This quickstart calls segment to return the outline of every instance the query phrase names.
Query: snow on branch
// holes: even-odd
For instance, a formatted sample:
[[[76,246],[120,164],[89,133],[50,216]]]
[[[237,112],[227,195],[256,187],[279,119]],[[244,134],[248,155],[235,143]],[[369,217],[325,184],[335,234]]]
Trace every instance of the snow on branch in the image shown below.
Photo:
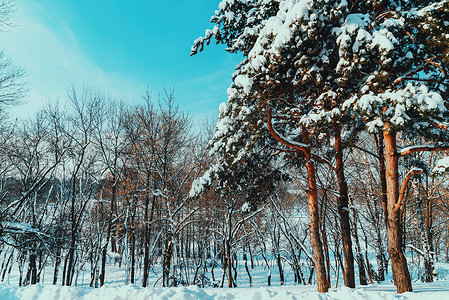
[[[442,146],[436,145],[413,145],[415,146],[411,146],[403,148],[399,151],[399,155],[401,156],[405,156],[413,153],[420,152],[428,151],[429,152],[433,152],[449,150],[449,145]]]
[[[5,232],[18,233],[24,233],[22,234],[31,233],[38,233],[39,229],[34,227],[33,228],[31,224],[26,223],[12,222],[2,222],[2,228],[3,226]]]
[[[408,247],[413,250],[417,253],[422,256],[424,256],[424,253],[422,251],[411,244],[407,244],[407,248]]]
[[[210,186],[212,182],[212,178],[213,174],[217,172],[221,169],[221,165],[217,164],[216,164],[212,166],[204,173],[205,174],[201,177],[197,178],[193,181],[191,189],[189,193],[189,198],[194,198],[198,197]]]
[[[411,13],[413,13],[421,17],[425,15],[425,14],[438,9],[442,7],[447,0],[442,0],[442,1],[428,5],[418,10],[412,10]]]
[[[432,173],[438,175],[438,174],[442,174],[448,171],[449,169],[449,157],[444,157],[446,158],[441,159],[437,162],[435,167],[433,168]]]

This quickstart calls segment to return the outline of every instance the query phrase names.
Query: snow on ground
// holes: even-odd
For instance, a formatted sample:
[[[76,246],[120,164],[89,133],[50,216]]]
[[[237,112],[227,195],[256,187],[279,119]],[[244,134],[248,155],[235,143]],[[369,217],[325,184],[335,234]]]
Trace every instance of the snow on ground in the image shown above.
[[[155,265],[150,275],[148,288],[141,288],[142,278],[141,268],[136,269],[136,285],[125,284],[125,267],[114,263],[113,259],[108,260],[106,271],[106,285],[101,288],[90,288],[90,269],[82,269],[77,276],[73,287],[59,285],[63,278],[58,279],[58,285],[51,285],[53,278],[53,270],[50,265],[43,271],[41,278],[42,284],[23,287],[18,287],[19,275],[16,264],[0,286],[0,300],[14,300],[18,299],[29,300],[80,300],[97,299],[116,300],[129,299],[133,300],[148,299],[162,300],[175,299],[223,300],[232,299],[252,300],[275,299],[283,300],[296,299],[328,300],[332,299],[351,300],[413,299],[420,300],[449,300],[449,264],[441,261],[435,264],[439,279],[433,283],[424,283],[417,280],[422,272],[422,266],[416,262],[416,258],[409,256],[410,268],[413,278],[413,293],[406,293],[398,295],[392,281],[391,268],[386,276],[386,281],[380,284],[374,284],[367,286],[359,286],[353,290],[342,286],[343,279],[339,273],[338,288],[330,288],[329,293],[323,294],[317,293],[315,285],[299,285],[294,283],[292,273],[287,263],[285,267],[285,286],[280,286],[278,270],[274,262],[270,260],[272,280],[272,286],[267,287],[267,277],[269,271],[260,260],[256,259],[251,273],[253,281],[253,287],[249,288],[249,281],[244,266],[244,262],[239,260],[237,276],[237,288],[200,288],[196,286],[169,288],[160,287],[161,282],[157,275],[162,273],[160,264]],[[221,279],[221,268],[215,267],[215,279]],[[332,287],[334,287],[336,282],[335,276],[331,276]],[[356,265],[356,282],[358,282],[358,273]],[[211,278],[210,271],[206,277]],[[370,262],[375,264],[375,258]],[[308,270],[304,265],[304,271]],[[371,253],[371,257],[375,256]]]
[[[223,288],[200,288],[196,286],[169,288],[141,288],[133,285],[113,286],[106,286],[96,289],[92,288],[45,285],[38,285],[23,287],[18,287],[0,283],[0,300],[7,300],[21,299],[26,300],[58,300],[79,299],[83,300],[94,299],[118,300],[125,299],[139,300],[148,299],[191,299],[210,300],[240,299],[244,300],[275,299],[285,300],[294,299],[330,300],[331,299],[352,300],[410,299],[425,300],[449,299],[449,281],[439,281],[431,284],[419,283],[414,283],[414,293],[406,293],[399,295],[395,293],[395,287],[391,284],[377,284],[366,287],[359,287],[353,290],[343,287],[336,289],[331,289],[329,293],[323,294],[316,292],[312,286],[261,287],[257,288],[237,288],[233,289]]]

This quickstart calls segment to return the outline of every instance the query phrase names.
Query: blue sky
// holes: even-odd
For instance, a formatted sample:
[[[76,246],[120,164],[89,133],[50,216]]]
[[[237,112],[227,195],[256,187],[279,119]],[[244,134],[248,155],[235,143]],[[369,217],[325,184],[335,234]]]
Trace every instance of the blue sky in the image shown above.
[[[144,1],[68,0],[15,0],[16,11],[12,15],[11,21],[15,26],[0,34],[0,45],[15,63],[25,68],[30,89],[29,103],[19,110],[23,113],[31,113],[48,101],[56,99],[64,100],[67,88],[71,83],[81,87],[86,85],[95,87],[116,98],[120,98],[131,103],[138,103],[148,86],[155,96],[164,89],[175,86],[175,97],[180,107],[189,112],[197,120],[217,115],[219,103],[226,101],[226,90],[231,81],[231,76],[235,67],[241,59],[239,55],[227,53],[222,45],[211,44],[204,52],[193,57],[189,56],[191,46],[194,40],[213,25],[208,21],[218,6],[219,1],[204,0],[178,1],[164,1],[148,0]]]

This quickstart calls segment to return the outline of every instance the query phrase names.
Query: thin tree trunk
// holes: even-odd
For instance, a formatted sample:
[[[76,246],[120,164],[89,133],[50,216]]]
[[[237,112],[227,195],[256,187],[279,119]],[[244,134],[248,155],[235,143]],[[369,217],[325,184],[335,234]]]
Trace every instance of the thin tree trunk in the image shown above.
[[[66,273],[65,278],[65,284],[69,287],[72,283],[72,275],[74,272],[73,267],[74,269],[74,260],[76,240],[76,224],[77,222],[75,212],[75,205],[76,195],[75,197],[76,189],[76,176],[82,164],[78,164],[76,171],[72,177],[71,188],[72,189],[71,193],[71,212],[70,216],[71,224],[71,241],[68,256]]]
[[[145,213],[145,227],[144,256],[144,265],[143,280],[142,287],[146,287],[149,275],[149,257],[150,235],[151,227],[150,222],[152,221],[154,213],[154,209],[156,197],[153,195],[152,199],[151,208],[150,212],[148,212],[149,207],[149,196],[148,194],[146,198]],[[147,176],[148,176],[147,186],[149,186],[149,179],[151,174],[148,172]]]
[[[150,240],[149,242],[150,236],[150,228],[149,228],[147,216],[148,216],[147,207],[145,210],[145,225],[144,246],[144,261],[143,272],[142,287],[147,287],[147,283],[149,275],[149,246]]]
[[[53,277],[53,284],[54,286],[57,282],[58,278],[58,274],[59,268],[61,261],[61,250],[59,249],[58,248],[56,256],[54,272]]]
[[[329,288],[331,286],[330,271],[330,260],[328,243],[327,238],[325,231],[325,227],[323,226],[322,234],[323,240],[324,252],[326,261],[327,277],[327,284]]]
[[[378,152],[379,160],[379,171],[381,186],[382,206],[384,213],[384,219],[385,225],[387,228],[388,224],[388,220],[387,197],[387,189],[386,168],[385,164],[384,145],[384,138],[382,134],[378,134],[380,135],[374,135]]]
[[[250,287],[252,287],[252,277],[249,270],[248,266],[248,262],[247,255],[244,249],[243,254],[243,258],[245,266],[245,269],[248,275]]]
[[[227,238],[225,241],[226,258],[225,256],[225,258],[227,267],[228,277],[228,287],[230,288],[234,287],[232,271],[232,264],[230,246],[230,242]]]
[[[105,276],[105,272],[107,255],[107,247],[109,238],[107,238],[106,241],[106,245],[103,246],[102,251],[102,260],[101,265],[100,282],[100,287],[104,285]]]
[[[387,197],[386,169],[385,165],[384,142],[383,134],[374,134],[378,154],[379,164],[379,172],[381,187],[381,203],[384,217],[383,220],[386,228],[388,225],[388,220]],[[388,262],[385,256],[380,233],[380,225],[378,221],[376,230],[377,232],[377,239],[376,243],[377,245],[378,275],[378,281],[385,281],[385,273],[388,273]],[[377,212],[377,205],[376,210]]]
[[[227,265],[226,248],[226,243],[224,238],[223,241],[223,254],[221,255],[222,265],[222,277],[220,285],[220,288],[223,288],[224,284],[224,282],[227,272]]]
[[[133,285],[135,282],[135,241],[134,226],[131,233],[131,263],[130,280]]]
[[[67,266],[65,278],[65,285],[70,286],[72,282],[72,279],[74,259],[76,239],[75,225],[73,223],[71,233],[71,242],[67,259]]]
[[[283,286],[284,284],[284,271],[282,265],[281,257],[280,253],[277,253],[276,258],[277,263],[279,272],[280,281],[280,285]]]
[[[268,269],[267,285],[270,286],[271,286],[271,268],[267,259],[265,255],[265,249],[263,249],[261,254],[263,258]]]
[[[64,260],[63,270],[62,285],[65,285],[66,272],[67,268],[68,255],[67,255]]]
[[[384,268],[386,259],[385,258],[384,250],[382,242],[382,238],[380,230],[380,225],[377,221],[377,225],[375,226],[376,234],[376,256],[378,267],[377,281],[384,281],[385,279],[385,270]]]
[[[426,237],[427,244],[429,248],[429,252],[428,250],[431,266],[431,280],[432,282],[435,276],[436,276],[434,268],[435,258],[438,256],[438,252],[435,256],[434,246],[433,235],[432,225],[433,226],[432,202],[432,200],[428,195],[428,185],[426,180],[426,191],[427,205],[426,214],[427,216]],[[426,179],[427,181],[427,176]]]
[[[100,287],[104,285],[106,269],[107,250],[109,242],[110,239],[111,241],[111,252],[116,253],[116,247],[114,238],[113,238],[111,233],[113,224],[112,223],[114,209],[114,205],[116,198],[116,176],[114,172],[111,181],[112,179],[112,190],[111,205],[110,210],[108,216],[108,223],[106,239],[105,245],[103,246],[102,255],[102,260],[100,278]]]
[[[341,136],[341,129],[335,125],[334,129],[335,135],[335,148],[336,152],[335,156],[336,160],[336,173],[340,194],[338,198],[338,210],[340,217],[340,225],[343,245],[344,263],[343,273],[344,285],[351,288],[355,288],[354,259],[352,247],[351,232],[349,218],[349,205],[348,188],[344,173],[344,169],[343,154]]]
[[[364,260],[360,245],[357,227],[358,220],[357,216],[357,212],[354,207],[355,206],[351,205],[351,208],[353,212],[353,230],[352,230],[354,241],[355,241],[356,259],[358,266],[359,272],[359,276],[360,284],[363,285],[368,285],[367,280],[366,269]]]
[[[173,253],[173,243],[172,238],[173,238],[171,233],[167,233],[167,235],[163,256],[163,287],[165,287],[170,286],[169,281],[171,265],[171,261]]]
[[[112,180],[112,190],[111,205],[111,209],[109,219],[110,227],[110,232],[109,237],[110,235],[111,251],[113,253],[118,253],[116,240],[116,236],[114,234],[114,224],[112,224],[116,209],[117,187],[117,175],[114,171],[113,173]],[[114,168],[116,168],[116,162],[114,162]]]
[[[426,229],[425,228],[424,221],[424,217],[422,207],[422,199],[418,195],[417,200],[417,206],[419,221],[419,227],[421,234],[421,238],[423,247],[425,276],[425,281],[428,282],[433,282],[433,261],[432,261],[430,245],[428,243],[429,238],[428,237],[428,233]]]
[[[29,262],[30,280],[30,284],[36,284],[37,282],[37,276],[36,259],[36,255],[35,250],[32,250],[32,252],[29,257]]]
[[[5,278],[8,268],[8,266],[10,270],[10,267],[9,266],[13,257],[13,253],[11,253],[9,257],[3,270],[2,277],[1,281],[3,282]],[[12,267],[12,264],[11,265]]]

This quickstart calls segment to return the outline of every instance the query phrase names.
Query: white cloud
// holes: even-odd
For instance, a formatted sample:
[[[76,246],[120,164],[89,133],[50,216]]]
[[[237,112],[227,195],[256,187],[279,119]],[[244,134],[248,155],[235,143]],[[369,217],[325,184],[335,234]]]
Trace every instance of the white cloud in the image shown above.
[[[114,97],[126,99],[136,99],[145,91],[146,85],[142,83],[118,73],[106,72],[86,55],[82,50],[83,46],[67,24],[51,15],[44,6],[34,1],[15,1],[17,11],[13,13],[11,20],[15,26],[0,34],[0,43],[3,47],[7,55],[11,57],[14,62],[25,69],[30,90],[29,97],[29,102],[22,111],[34,112],[50,99],[60,98],[64,99],[69,85],[74,83],[78,86],[87,85],[99,88]],[[50,25],[51,21],[56,23]]]

